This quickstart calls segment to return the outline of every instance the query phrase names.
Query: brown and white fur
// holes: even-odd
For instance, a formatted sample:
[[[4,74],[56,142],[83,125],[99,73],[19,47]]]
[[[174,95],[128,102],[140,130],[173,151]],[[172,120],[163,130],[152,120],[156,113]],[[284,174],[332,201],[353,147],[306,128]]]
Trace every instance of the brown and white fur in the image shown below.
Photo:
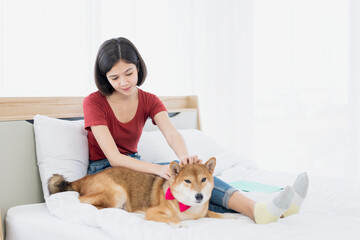
[[[216,163],[216,158],[211,158],[204,164],[189,164],[182,166],[175,162],[170,163],[171,177],[169,181],[156,175],[139,172],[121,167],[112,167],[93,175],[88,175],[76,181],[72,182],[66,181],[62,175],[55,174],[48,180],[48,186],[50,194],[66,191],[76,191],[80,194],[79,198],[81,203],[88,203],[100,208],[121,208],[130,212],[137,212],[141,211],[146,213],[145,219],[171,224],[180,227],[182,220],[198,219],[204,217],[223,218],[222,214],[216,213],[208,210],[209,201],[213,187],[214,187],[213,174]],[[173,200],[165,200],[165,194],[169,186],[175,199]],[[188,210],[180,213],[179,202],[191,206]]]

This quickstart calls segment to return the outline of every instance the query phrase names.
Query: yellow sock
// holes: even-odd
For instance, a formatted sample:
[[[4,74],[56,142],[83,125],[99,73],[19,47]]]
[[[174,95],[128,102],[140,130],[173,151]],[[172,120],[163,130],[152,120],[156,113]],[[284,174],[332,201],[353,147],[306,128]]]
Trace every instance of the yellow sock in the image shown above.
[[[296,205],[293,203],[292,203],[290,207],[283,215],[285,217],[287,217],[291,215],[299,213],[300,207]]]
[[[264,202],[260,202],[255,204],[254,213],[255,222],[258,224],[266,224],[277,221],[290,206],[291,203],[293,198],[294,194],[290,187],[288,186],[278,194],[275,198],[270,200],[271,201]]]
[[[273,215],[267,208],[267,205],[264,203],[257,203],[254,210],[255,222],[258,224],[266,224],[272,222],[274,222],[278,220],[280,216]]]
[[[292,187],[292,189],[294,192],[294,197],[290,207],[283,215],[285,216],[283,217],[287,217],[291,215],[296,214],[298,213],[303,202],[306,196],[309,184],[309,181],[307,173],[301,173],[296,179]]]

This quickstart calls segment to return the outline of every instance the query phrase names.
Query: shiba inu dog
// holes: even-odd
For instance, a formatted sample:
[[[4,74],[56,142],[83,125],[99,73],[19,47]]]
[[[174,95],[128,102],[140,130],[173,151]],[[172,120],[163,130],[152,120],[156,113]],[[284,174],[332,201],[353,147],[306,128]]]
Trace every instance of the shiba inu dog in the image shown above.
[[[214,187],[213,174],[216,163],[216,158],[211,158],[204,164],[190,164],[182,166],[175,162],[170,163],[171,179],[168,181],[156,175],[138,172],[122,167],[112,167],[93,175],[88,175],[83,178],[73,182],[66,181],[62,175],[55,174],[48,180],[48,186],[50,194],[66,191],[76,191],[80,194],[79,198],[81,203],[88,203],[100,208],[120,208],[130,212],[146,212],[145,219],[150,220],[167,223],[179,227],[183,226],[180,221],[185,220],[196,219],[204,217],[223,218],[222,214],[216,213],[208,210],[209,201],[213,187]]]

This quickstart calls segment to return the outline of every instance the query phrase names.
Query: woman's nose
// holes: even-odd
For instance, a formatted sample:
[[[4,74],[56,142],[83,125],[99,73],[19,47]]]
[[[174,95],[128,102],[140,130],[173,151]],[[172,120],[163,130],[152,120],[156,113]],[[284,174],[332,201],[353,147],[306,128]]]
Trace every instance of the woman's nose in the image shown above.
[[[126,78],[122,77],[120,77],[119,85],[122,86],[126,86],[128,82]]]

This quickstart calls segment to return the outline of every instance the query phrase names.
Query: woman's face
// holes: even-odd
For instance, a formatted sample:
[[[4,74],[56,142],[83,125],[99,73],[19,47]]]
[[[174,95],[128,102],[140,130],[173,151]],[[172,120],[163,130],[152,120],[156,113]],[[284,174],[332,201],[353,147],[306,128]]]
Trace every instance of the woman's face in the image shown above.
[[[129,96],[133,94],[137,88],[136,88],[138,80],[138,70],[136,66],[137,65],[120,60],[114,65],[106,75],[107,78],[112,87],[116,90],[115,91],[123,95]]]

